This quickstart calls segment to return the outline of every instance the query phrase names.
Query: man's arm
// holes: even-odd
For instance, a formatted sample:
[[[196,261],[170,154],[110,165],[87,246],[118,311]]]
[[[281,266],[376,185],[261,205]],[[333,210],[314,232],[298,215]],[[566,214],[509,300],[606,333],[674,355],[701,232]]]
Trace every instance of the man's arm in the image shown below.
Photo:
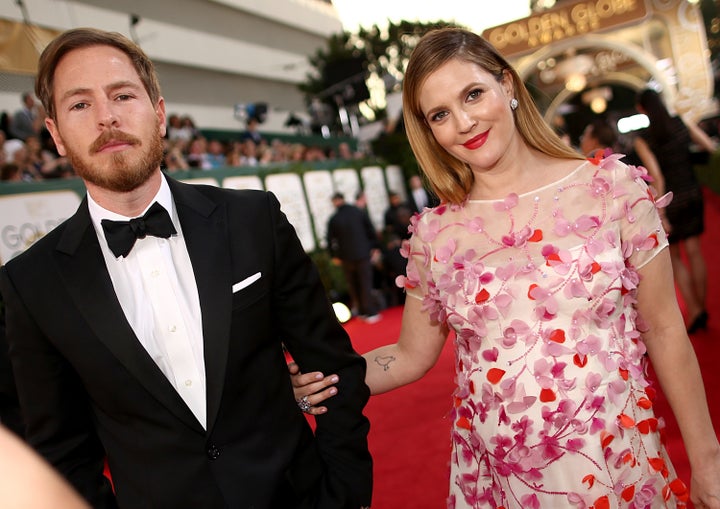
[[[282,213],[276,199],[272,196],[269,208],[273,216],[276,249],[274,262],[276,268],[274,296],[278,332],[291,354],[304,369],[335,373],[339,376],[339,395],[330,402],[328,415],[318,416],[316,434],[318,449],[325,463],[326,473],[317,507],[325,509],[356,508],[370,505],[372,486],[372,462],[367,443],[369,422],[362,412],[369,397],[369,390],[364,381],[366,368],[364,359],[354,351],[348,336],[335,317],[315,265],[303,250],[294,230]]]

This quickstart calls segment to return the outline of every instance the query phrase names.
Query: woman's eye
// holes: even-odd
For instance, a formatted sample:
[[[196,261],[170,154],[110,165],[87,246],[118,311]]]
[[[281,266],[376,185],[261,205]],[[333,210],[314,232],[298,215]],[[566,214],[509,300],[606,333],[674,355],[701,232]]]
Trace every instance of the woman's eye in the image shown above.
[[[433,122],[441,120],[447,116],[447,112],[445,111],[441,111],[434,114],[429,119]]]
[[[468,95],[468,100],[473,100],[478,98],[482,94],[482,90],[478,89],[473,89],[475,90],[470,91]]]

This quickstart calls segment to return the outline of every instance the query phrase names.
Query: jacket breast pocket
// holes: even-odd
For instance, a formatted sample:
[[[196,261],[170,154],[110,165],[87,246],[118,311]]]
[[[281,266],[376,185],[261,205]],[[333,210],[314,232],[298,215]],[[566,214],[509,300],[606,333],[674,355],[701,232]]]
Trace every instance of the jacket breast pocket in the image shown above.
[[[248,277],[233,285],[233,289],[232,306],[233,310],[238,310],[253,305],[267,295],[269,291],[268,281],[258,273]]]

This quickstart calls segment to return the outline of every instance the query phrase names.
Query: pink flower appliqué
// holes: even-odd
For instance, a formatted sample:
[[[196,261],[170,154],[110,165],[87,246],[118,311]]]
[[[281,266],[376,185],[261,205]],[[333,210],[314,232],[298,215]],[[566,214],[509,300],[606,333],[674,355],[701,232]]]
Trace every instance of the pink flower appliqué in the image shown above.
[[[515,193],[511,193],[503,200],[494,204],[493,206],[496,211],[500,212],[504,211],[508,211],[517,206],[519,200],[519,196]]]

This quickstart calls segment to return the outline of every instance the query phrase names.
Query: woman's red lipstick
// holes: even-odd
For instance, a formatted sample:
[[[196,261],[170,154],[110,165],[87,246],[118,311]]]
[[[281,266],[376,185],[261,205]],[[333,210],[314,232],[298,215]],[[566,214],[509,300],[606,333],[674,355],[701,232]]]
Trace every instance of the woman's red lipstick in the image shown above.
[[[463,146],[468,149],[473,150],[478,148],[484,144],[488,136],[488,131],[480,134],[463,143]]]

